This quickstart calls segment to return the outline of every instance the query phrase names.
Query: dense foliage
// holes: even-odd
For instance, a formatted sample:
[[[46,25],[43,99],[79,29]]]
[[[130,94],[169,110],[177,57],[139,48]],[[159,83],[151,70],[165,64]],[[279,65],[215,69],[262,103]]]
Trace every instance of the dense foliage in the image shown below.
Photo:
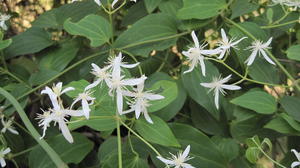
[[[299,14],[300,2],[295,0],[128,0],[70,0],[58,5],[38,16],[23,33],[15,33],[12,26],[22,24],[15,21],[22,16],[1,2],[0,29],[0,50],[1,59],[0,76],[1,130],[0,141],[1,145],[0,158],[1,167],[22,167],[38,168],[67,167],[90,168],[94,167],[109,168],[161,168],[165,167],[186,168],[247,168],[296,167],[300,165],[300,138],[300,39]]]

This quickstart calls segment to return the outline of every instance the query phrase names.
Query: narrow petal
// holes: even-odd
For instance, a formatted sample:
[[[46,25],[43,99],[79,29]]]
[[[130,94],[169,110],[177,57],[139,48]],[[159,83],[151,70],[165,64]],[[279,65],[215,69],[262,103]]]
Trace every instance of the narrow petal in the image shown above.
[[[157,156],[157,160],[158,159],[164,163],[170,165],[174,164],[175,163],[171,160],[169,160],[159,156]]]
[[[67,109],[61,111],[65,112],[64,113],[70,116],[78,116],[76,117],[83,116],[84,115],[83,110],[65,110]]]
[[[212,83],[200,83],[201,86],[208,88],[214,88],[214,84]]]
[[[228,39],[225,32],[223,28],[221,30],[221,35],[224,42],[228,42]]]
[[[114,6],[118,1],[119,0],[114,0],[112,3],[112,8],[114,8]]]
[[[76,89],[72,87],[68,87],[64,89],[61,93],[61,94],[65,93],[69,91],[75,90]]]
[[[223,84],[224,83],[228,82],[231,78],[232,75],[231,74],[221,80],[219,82]]]
[[[216,108],[219,109],[219,90],[217,89],[215,89],[215,93],[214,98]]]
[[[267,48],[271,43],[273,38],[272,36],[271,38],[269,38],[267,42],[262,45],[264,47],[262,48]]]
[[[291,153],[292,151],[298,160],[299,162],[300,160],[300,155],[294,148],[293,150],[292,148]]]
[[[218,59],[222,59],[225,55],[226,53],[226,49],[223,49],[218,58]]]
[[[146,92],[145,97],[146,99],[153,100],[158,100],[163,99],[166,97],[157,94],[147,93]]]
[[[251,55],[249,57],[246,61],[247,62],[247,66],[250,66],[254,61],[257,55],[258,51],[259,50],[256,50],[252,51]]]
[[[76,98],[72,103],[70,107],[71,110],[75,104],[81,100],[80,98]]]
[[[229,90],[239,90],[242,88],[240,86],[234,85],[226,85],[224,84],[220,86],[223,88]]]
[[[247,38],[248,37],[244,37],[232,43],[231,46],[234,46],[241,42],[243,40]]]
[[[202,73],[203,76],[205,76],[206,70],[204,61],[204,57],[200,57],[199,59]]]
[[[10,148],[6,148],[3,152],[4,156],[5,155],[11,152],[11,149]]]
[[[137,100],[136,104],[134,106],[136,119],[138,119],[140,117],[141,111],[141,101],[139,100]]]
[[[19,135],[18,131],[15,130],[11,128],[8,128],[8,130],[12,133],[16,135]]]
[[[218,48],[214,49],[208,50],[201,50],[201,54],[208,55],[215,55],[220,53],[221,51],[222,53],[222,49]]]
[[[137,62],[139,63],[131,64],[122,64],[120,65],[124,68],[133,68],[139,65],[141,63]]]
[[[199,41],[194,31],[192,31],[191,35],[192,37],[196,48],[200,48]]]
[[[184,151],[182,155],[183,158],[186,158],[188,155],[190,151],[190,145],[188,145]]]
[[[4,158],[0,158],[1,167],[5,167],[6,166],[6,162],[5,162]]]
[[[196,66],[198,62],[197,60],[192,60],[192,61],[188,70],[184,71],[183,74],[185,74],[193,71],[193,70]]]
[[[83,99],[82,101],[82,105],[83,113],[87,120],[88,118],[89,120],[89,114],[91,110],[90,111],[89,105],[87,101]]]
[[[182,164],[183,168],[196,168],[191,165],[187,163],[184,163]]]
[[[65,138],[69,143],[73,143],[73,138],[65,122],[64,121],[60,121],[58,122],[59,126],[59,127],[62,133]]]
[[[117,109],[120,115],[121,113],[122,115],[123,109],[123,97],[122,92],[120,88],[117,88],[116,92],[117,98]]]
[[[265,51],[262,49],[261,48],[260,52],[267,61],[271,64],[276,65],[267,55]]]
[[[146,108],[145,110],[144,108],[143,113],[145,118],[148,123],[153,124],[153,122],[149,115]]]
[[[101,1],[99,0],[94,0],[95,3],[99,6],[101,6]]]
[[[291,168],[294,168],[300,165],[300,162],[296,161],[291,164]]]
[[[122,85],[129,86],[134,86],[139,84],[143,82],[144,82],[145,78],[143,77],[139,78],[127,79],[121,81]]]

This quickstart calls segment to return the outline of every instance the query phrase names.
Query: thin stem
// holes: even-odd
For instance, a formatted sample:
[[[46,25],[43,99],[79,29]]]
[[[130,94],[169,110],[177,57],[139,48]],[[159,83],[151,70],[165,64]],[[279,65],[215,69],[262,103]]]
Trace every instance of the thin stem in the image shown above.
[[[120,125],[120,121],[118,118],[117,123],[117,132],[118,146],[118,164],[119,166],[117,167],[122,168],[122,149],[121,138]]]
[[[139,135],[126,124],[120,119],[118,119],[123,126],[125,127],[136,136],[142,141],[150,148],[157,154],[155,155],[161,156],[161,155],[152,145]]]
[[[267,29],[274,28],[284,26],[295,23],[299,22],[300,20],[292,20],[294,21],[290,21],[285,23],[272,25],[264,26],[259,27],[263,29]]]
[[[164,60],[165,61],[162,61],[161,65],[159,67],[156,71],[156,72],[160,72],[163,68],[164,67],[166,62],[167,62],[170,52],[167,52],[165,57]]]
[[[12,154],[11,157],[13,158],[24,154],[31,151],[32,150],[38,146],[36,145],[34,146],[33,146],[20,152]]]
[[[0,94],[4,96],[6,99],[10,101],[13,106],[14,106],[20,117],[24,123],[27,129],[28,129],[32,136],[39,144],[45,151],[49,156],[58,168],[67,168],[68,166],[64,163],[56,152],[51,148],[47,142],[42,139],[40,139],[40,135],[39,134],[32,124],[24,111],[21,106],[17,101],[12,95],[2,88],[0,86]]]
[[[284,67],[276,58],[270,51],[266,49],[265,51],[266,51],[271,58],[279,67],[286,75],[293,83],[293,84],[300,92],[300,87],[296,82],[295,84],[295,79],[293,77]],[[233,21],[227,18],[225,18],[228,22],[232,24],[242,31],[244,33],[254,40],[257,40],[254,36],[245,29]]]
[[[6,74],[10,76],[20,83],[24,84],[26,87],[31,89],[31,86],[27,83],[16,76],[7,70],[2,69],[3,73]]]
[[[0,52],[1,56],[1,60],[3,64],[5,70],[9,69],[7,67],[6,61],[4,56],[3,51]]]
[[[15,166],[15,168],[19,168],[18,164],[17,163],[14,159],[11,159],[11,160]]]
[[[288,168],[286,167],[274,160],[266,153],[264,151],[256,142],[255,140],[251,139],[255,144],[260,151],[271,161],[275,164],[283,168]]]

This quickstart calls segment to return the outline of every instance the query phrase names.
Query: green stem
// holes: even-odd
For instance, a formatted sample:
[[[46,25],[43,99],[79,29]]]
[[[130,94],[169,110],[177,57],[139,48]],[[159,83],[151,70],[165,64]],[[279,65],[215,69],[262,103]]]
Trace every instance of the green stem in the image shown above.
[[[295,79],[293,77],[284,67],[276,58],[270,51],[266,49],[265,51],[266,51],[271,58],[279,67],[286,75],[293,83],[293,84],[298,90],[299,92],[300,90],[300,85],[299,87],[298,83],[295,83]],[[242,31],[244,33],[254,40],[257,40],[254,36],[245,29],[233,21],[227,18],[225,18],[228,22],[232,24]]]
[[[33,146],[20,152],[12,154],[11,157],[13,158],[24,154],[31,151],[32,150],[38,146],[36,145],[34,146]]]
[[[119,166],[117,167],[122,168],[122,147],[121,138],[120,125],[120,121],[118,118],[117,123],[117,132],[118,146],[118,164]]]
[[[10,76],[20,83],[24,84],[26,87],[31,89],[31,86],[24,81],[19,78],[13,74],[11,73],[7,70],[3,70],[3,73],[9,75]]]
[[[264,26],[259,27],[263,29],[267,29],[274,28],[284,26],[295,23],[299,22],[300,20],[292,20],[294,21],[290,21],[285,23],[272,25]]]
[[[19,103],[17,101],[12,95],[2,88],[0,86],[0,94],[3,95],[6,99],[10,101],[13,106],[14,106],[20,117],[24,123],[26,127],[29,131],[33,137],[45,151],[49,156],[58,168],[67,168],[68,166],[64,163],[56,152],[51,148],[47,142],[42,139],[40,139],[40,135],[31,123],[29,119]]]
[[[150,148],[157,154],[155,155],[161,156],[161,155],[152,145],[139,135],[126,124],[120,119],[118,119],[121,124],[125,127],[136,136],[142,141]]]
[[[271,161],[275,164],[283,168],[288,168],[286,167],[274,160],[266,153],[264,151],[256,142],[255,140],[251,139],[255,144],[260,151]]]

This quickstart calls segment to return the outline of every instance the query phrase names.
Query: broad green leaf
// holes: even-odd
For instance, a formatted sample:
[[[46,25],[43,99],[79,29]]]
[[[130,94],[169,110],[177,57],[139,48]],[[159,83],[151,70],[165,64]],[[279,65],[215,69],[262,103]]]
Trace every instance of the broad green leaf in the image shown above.
[[[164,99],[152,101],[149,103],[151,104],[148,109],[149,112],[152,112],[157,111],[168,105],[173,101],[176,99],[178,90],[177,87],[176,82],[164,80],[162,80],[157,82],[149,89],[152,90],[155,94],[157,91],[157,94],[164,96]]]
[[[29,79],[29,83],[33,86],[37,85],[42,84],[47,81],[51,78],[58,74],[59,72],[54,70],[48,69],[42,69],[32,74]]]
[[[0,43],[0,50],[2,50],[6,48],[12,43],[12,39],[9,39],[5,40],[1,40]]]
[[[298,135],[298,136],[300,135],[299,131],[296,130],[292,127],[290,125],[285,119],[280,116],[277,117],[273,119],[268,123],[264,126],[264,128],[268,128],[278,132],[280,133],[292,135]]]
[[[248,1],[250,0],[237,0],[239,1],[235,1],[232,5],[232,9],[231,7],[232,13],[232,14],[230,18],[233,19],[237,17],[241,16],[245,14],[247,14],[253,11],[258,9],[259,5],[257,4],[255,4]]]
[[[218,136],[214,136],[213,138],[212,136],[212,141],[217,145],[222,154],[227,160],[229,162],[238,157],[239,153],[239,145],[236,141],[236,140],[229,138],[223,138]]]
[[[219,73],[217,68],[211,63],[207,61],[205,62],[206,66],[206,71],[210,73],[205,74],[207,75],[205,76],[204,77],[200,71],[200,70],[199,66],[192,71],[192,72],[184,74],[181,75],[184,86],[189,96],[196,102],[200,105],[204,107],[209,113],[211,113],[214,118],[219,119],[219,112],[216,108],[214,103],[214,99],[213,92],[209,92],[209,89],[206,88],[200,85],[201,82],[211,82],[213,77],[215,77],[219,76]],[[184,67],[183,72],[187,69],[185,68]],[[220,99],[220,104],[221,106],[222,102]]]
[[[141,19],[135,23],[128,29],[119,36],[113,45],[114,48],[123,49],[133,54],[142,56],[147,57],[151,50],[162,50],[167,48],[172,45],[176,43],[176,38],[171,38],[172,36],[177,34],[176,21],[173,17],[162,13],[156,14],[151,14]]]
[[[39,68],[42,69],[49,69],[61,72],[75,57],[79,49],[78,43],[76,41],[72,40],[68,40],[60,45],[57,49],[51,50],[50,52],[43,56],[39,64]]]
[[[175,16],[178,10],[183,7],[183,3],[182,0],[163,0],[159,5],[159,9],[164,13],[166,13],[170,15]]]
[[[256,163],[259,158],[260,150],[256,147],[251,147],[246,150],[246,154],[245,155],[248,161],[254,164]]]
[[[78,22],[76,23],[71,22],[70,18],[64,22],[64,29],[69,33],[73,35],[78,35],[83,36],[87,38],[91,41],[91,46],[93,47],[97,47],[102,45],[107,42],[109,42],[109,40],[112,36],[112,32],[110,23],[105,19],[103,17],[96,15],[92,14],[85,17]]]
[[[180,146],[173,133],[167,124],[161,119],[160,118],[153,115],[149,116],[152,118],[153,122],[153,124],[148,123],[145,119],[140,119],[136,120],[135,127],[139,134],[148,141],[154,143],[166,146],[180,147]]]
[[[133,6],[129,8],[128,13],[123,17],[122,22],[122,26],[126,26],[134,24],[135,22],[144,17],[147,15],[148,15],[147,9],[146,9],[144,1],[139,1],[137,2],[136,2]]]
[[[77,133],[73,133],[72,135],[74,139],[74,143],[70,144],[65,139],[62,135],[57,136],[53,138],[48,141],[49,145],[56,151],[65,163],[73,163],[77,164],[82,161],[87,154],[91,151],[94,145],[91,141],[81,134]],[[29,167],[34,168],[51,168],[55,167],[54,163],[52,161],[42,148],[38,146],[32,150],[29,155]]]
[[[300,61],[300,54],[299,56],[300,50],[300,45],[294,45],[290,47],[289,47],[287,51],[287,57],[292,60]]]
[[[181,19],[204,19],[212,17],[218,15],[220,10],[224,9],[226,8],[226,4],[225,0],[183,0],[184,6],[178,11],[177,16]]]
[[[242,107],[255,111],[258,113],[263,114],[273,114],[277,109],[277,104],[275,98],[269,94],[265,92],[261,91],[249,91],[244,94],[238,97],[231,100],[231,103],[235,104]]]
[[[292,128],[300,132],[300,123],[296,121],[291,117],[284,113],[281,113],[279,116],[285,120]]]
[[[191,148],[190,155],[188,156],[195,157],[187,162],[189,163],[195,167],[201,167],[220,168],[224,168],[228,167],[226,159],[225,159],[216,145],[204,134],[198,130],[189,125],[182,124],[176,123],[171,123],[170,126],[175,135],[175,136],[180,143],[182,147],[184,150],[186,146],[191,145]]]
[[[52,45],[54,43],[52,42],[50,33],[46,32],[44,29],[31,27],[24,32],[12,37],[12,41],[11,45],[4,50],[5,56],[8,59],[19,55],[30,54],[38,52]]]
[[[286,113],[290,115],[288,116],[294,117],[292,118],[296,120],[296,121],[300,122],[300,115],[299,111],[300,107],[300,99],[295,97],[289,96],[285,96],[279,101]]]
[[[86,0],[88,1],[76,2],[63,5],[58,8],[55,8],[46,12],[42,14],[32,23],[33,27],[48,28],[58,29],[62,29],[64,21],[70,18],[75,22],[79,21],[81,19],[86,16],[90,14],[97,13],[95,12],[99,11],[99,7],[97,6],[93,0]]]
[[[155,9],[160,3],[162,0],[147,0],[145,1],[144,1],[146,8],[148,12],[148,13],[152,13]]]
[[[148,164],[146,159],[144,159],[138,158],[140,157],[133,154],[129,155],[126,155],[126,156],[123,161],[124,166],[122,167],[127,168],[149,168],[149,164]]]

